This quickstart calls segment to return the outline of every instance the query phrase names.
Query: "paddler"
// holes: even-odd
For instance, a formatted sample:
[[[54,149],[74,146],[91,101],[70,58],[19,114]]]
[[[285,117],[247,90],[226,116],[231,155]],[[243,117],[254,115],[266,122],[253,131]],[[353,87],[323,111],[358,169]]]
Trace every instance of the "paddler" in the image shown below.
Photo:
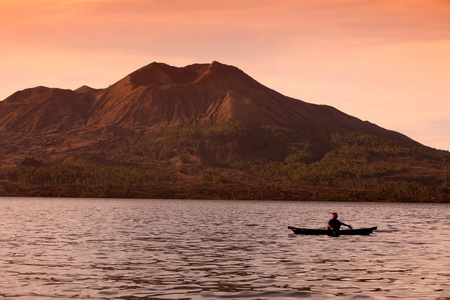
[[[329,220],[328,225],[328,229],[333,231],[333,236],[336,236],[340,234],[338,233],[341,225],[347,226],[349,229],[353,229],[351,225],[348,225],[338,220],[338,214],[336,213],[332,213],[332,218]]]

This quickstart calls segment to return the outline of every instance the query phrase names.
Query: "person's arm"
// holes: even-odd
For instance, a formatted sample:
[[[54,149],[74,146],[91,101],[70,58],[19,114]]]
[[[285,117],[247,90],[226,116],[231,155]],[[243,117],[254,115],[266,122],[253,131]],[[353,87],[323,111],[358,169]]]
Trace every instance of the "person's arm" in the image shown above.
[[[341,222],[341,225],[347,226],[349,229],[352,229],[352,226],[351,225],[347,225],[347,224]]]

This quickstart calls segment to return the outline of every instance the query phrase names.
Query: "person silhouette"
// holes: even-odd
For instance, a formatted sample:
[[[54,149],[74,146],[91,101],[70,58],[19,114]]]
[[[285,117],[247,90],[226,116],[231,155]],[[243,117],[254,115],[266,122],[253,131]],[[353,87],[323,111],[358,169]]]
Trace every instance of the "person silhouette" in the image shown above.
[[[338,214],[336,213],[332,213],[332,217],[328,222],[328,230],[332,231],[332,235],[334,236],[338,236],[339,234],[340,227],[343,225],[349,227],[349,229],[352,229],[352,226],[344,223],[339,220],[338,219]]]

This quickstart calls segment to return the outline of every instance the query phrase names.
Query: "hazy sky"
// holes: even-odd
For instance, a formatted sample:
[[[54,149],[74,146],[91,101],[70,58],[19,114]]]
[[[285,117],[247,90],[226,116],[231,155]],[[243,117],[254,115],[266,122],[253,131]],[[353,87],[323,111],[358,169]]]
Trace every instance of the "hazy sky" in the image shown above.
[[[181,67],[193,63],[209,63],[215,60],[238,67],[261,83],[285,95],[312,103],[331,105],[346,113],[389,129],[398,131],[428,146],[450,151],[450,0],[183,0],[0,0],[0,99],[4,99],[15,91],[40,85],[74,89],[86,84],[95,88],[105,88],[137,69],[154,61]]]

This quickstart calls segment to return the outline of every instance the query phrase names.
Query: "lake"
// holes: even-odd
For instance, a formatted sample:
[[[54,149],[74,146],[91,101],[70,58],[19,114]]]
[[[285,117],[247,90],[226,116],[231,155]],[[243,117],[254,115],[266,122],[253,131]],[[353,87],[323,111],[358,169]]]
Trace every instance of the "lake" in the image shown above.
[[[450,204],[349,203],[272,201],[156,200],[27,198],[0,198],[0,221],[2,232],[0,240],[0,297],[11,299],[260,299],[332,299],[434,299],[450,297]],[[343,236],[337,237],[296,235],[287,229],[287,225],[315,228],[325,227],[333,211],[339,212],[339,219],[355,228],[378,226],[378,230],[369,236]]]

